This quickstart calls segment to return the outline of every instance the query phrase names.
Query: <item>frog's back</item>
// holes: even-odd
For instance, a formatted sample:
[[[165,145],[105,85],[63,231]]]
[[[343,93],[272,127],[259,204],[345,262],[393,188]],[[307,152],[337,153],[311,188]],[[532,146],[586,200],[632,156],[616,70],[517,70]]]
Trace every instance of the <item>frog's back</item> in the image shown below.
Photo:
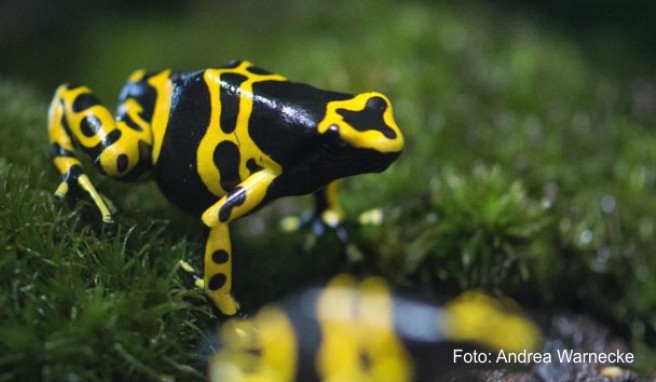
[[[160,153],[154,170],[154,174],[158,184],[164,194],[174,203],[186,212],[197,215],[218,199],[209,191],[200,178],[197,160],[197,150],[210,125],[211,105],[208,87],[203,78],[204,71],[173,73],[170,78],[173,85],[170,112],[162,142]]]
[[[266,103],[266,109],[277,108],[256,95],[256,87],[267,82],[285,87],[290,84],[283,76],[270,73],[245,61],[236,61],[224,67],[207,69],[201,71],[172,73],[170,77],[172,85],[170,112],[158,159],[155,168],[155,176],[161,189],[170,200],[189,213],[198,215],[221,197],[231,191],[252,174],[263,169],[267,169],[276,173],[282,172],[282,164],[290,155],[287,148],[273,152],[263,141],[270,141],[280,146],[298,145],[300,135],[287,127],[281,130],[274,120],[280,112],[262,113],[260,103]],[[265,118],[253,118],[261,114],[267,114]],[[282,130],[287,132],[281,139]],[[264,128],[265,134],[259,134]]]

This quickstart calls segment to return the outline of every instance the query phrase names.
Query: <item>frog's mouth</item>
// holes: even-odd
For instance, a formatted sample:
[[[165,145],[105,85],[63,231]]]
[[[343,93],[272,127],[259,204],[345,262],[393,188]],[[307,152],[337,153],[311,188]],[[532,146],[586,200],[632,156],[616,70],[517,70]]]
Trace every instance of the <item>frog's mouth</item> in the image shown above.
[[[354,148],[345,144],[338,147],[331,145],[324,145],[321,157],[321,162],[322,172],[334,174],[337,177],[343,177],[366,173],[377,173],[385,170],[398,158],[402,151],[386,152],[381,152],[371,149],[364,149]]]
[[[384,171],[399,157],[402,151],[386,152],[380,152],[375,150],[359,149],[352,165],[356,168],[361,168],[365,172],[371,172],[375,173]]]

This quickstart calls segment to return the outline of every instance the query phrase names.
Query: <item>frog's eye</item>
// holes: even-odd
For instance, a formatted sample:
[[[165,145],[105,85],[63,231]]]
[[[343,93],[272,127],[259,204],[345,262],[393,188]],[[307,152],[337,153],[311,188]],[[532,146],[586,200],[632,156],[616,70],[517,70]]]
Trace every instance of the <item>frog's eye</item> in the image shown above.
[[[349,145],[341,138],[340,133],[340,129],[339,125],[335,124],[331,124],[328,128],[324,134],[326,138],[327,147],[336,148],[344,148]]]
[[[339,126],[335,124],[331,124],[328,128],[326,132],[326,135],[329,136],[334,136],[339,137]]]

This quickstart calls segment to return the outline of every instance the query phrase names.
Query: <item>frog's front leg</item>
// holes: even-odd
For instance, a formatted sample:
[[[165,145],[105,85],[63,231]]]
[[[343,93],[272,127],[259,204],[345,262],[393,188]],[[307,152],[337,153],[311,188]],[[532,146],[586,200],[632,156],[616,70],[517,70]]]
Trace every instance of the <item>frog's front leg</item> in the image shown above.
[[[204,257],[203,286],[215,304],[223,314],[232,315],[236,313],[238,305],[231,295],[232,279],[232,253],[228,225],[232,221],[254,210],[267,200],[269,187],[277,176],[273,171],[263,170],[253,174],[238,185],[234,189],[205,211],[202,215],[202,221],[210,230],[205,248]]]
[[[313,234],[318,237],[323,235],[327,229],[332,229],[342,243],[348,243],[348,234],[342,223],[344,214],[339,204],[338,193],[339,181],[337,180],[329,184],[324,188],[314,193],[315,203],[314,209],[310,215],[301,222],[301,226],[309,226]]]

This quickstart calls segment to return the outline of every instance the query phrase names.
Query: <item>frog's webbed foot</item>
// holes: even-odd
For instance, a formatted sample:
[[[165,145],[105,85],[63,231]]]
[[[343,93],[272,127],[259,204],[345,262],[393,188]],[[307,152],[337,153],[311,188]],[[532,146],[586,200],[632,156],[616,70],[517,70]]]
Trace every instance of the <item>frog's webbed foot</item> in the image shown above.
[[[213,293],[209,292],[210,297],[220,312],[226,315],[234,315],[239,309],[239,304],[229,292],[225,293]],[[206,284],[200,272],[199,272],[189,263],[183,260],[179,260],[178,264],[192,279],[195,287],[207,291]]]
[[[336,236],[343,244],[347,244],[349,240],[347,231],[344,226],[341,212],[331,209],[326,209],[322,211],[316,210],[310,213],[304,214],[300,219],[299,229],[308,229],[315,237],[322,237],[328,231],[334,232]]]
[[[314,194],[315,204],[314,211],[303,214],[300,218],[288,216],[282,219],[280,223],[281,230],[289,232],[300,230],[309,230],[311,234],[306,241],[305,248],[308,249],[312,247],[318,238],[324,236],[328,231],[332,231],[343,245],[347,246],[349,242],[348,232],[344,226],[343,214],[337,199],[337,192],[338,182],[332,182],[327,186]]]
[[[105,195],[101,193],[100,196],[107,206],[111,215],[114,215],[118,210],[115,204]]]
[[[322,237],[328,233],[333,232],[340,242],[345,246],[349,245],[349,237],[340,215],[331,210],[319,211],[304,212],[300,217],[296,216],[287,216],[281,219],[279,225],[281,230],[285,232],[305,231],[309,231],[303,246],[306,250],[310,250],[316,243],[318,238]]]
[[[183,260],[179,260],[178,263],[182,270],[188,274],[192,279],[195,286],[200,289],[204,289],[204,283],[203,279],[201,275],[192,265],[187,262]]]

